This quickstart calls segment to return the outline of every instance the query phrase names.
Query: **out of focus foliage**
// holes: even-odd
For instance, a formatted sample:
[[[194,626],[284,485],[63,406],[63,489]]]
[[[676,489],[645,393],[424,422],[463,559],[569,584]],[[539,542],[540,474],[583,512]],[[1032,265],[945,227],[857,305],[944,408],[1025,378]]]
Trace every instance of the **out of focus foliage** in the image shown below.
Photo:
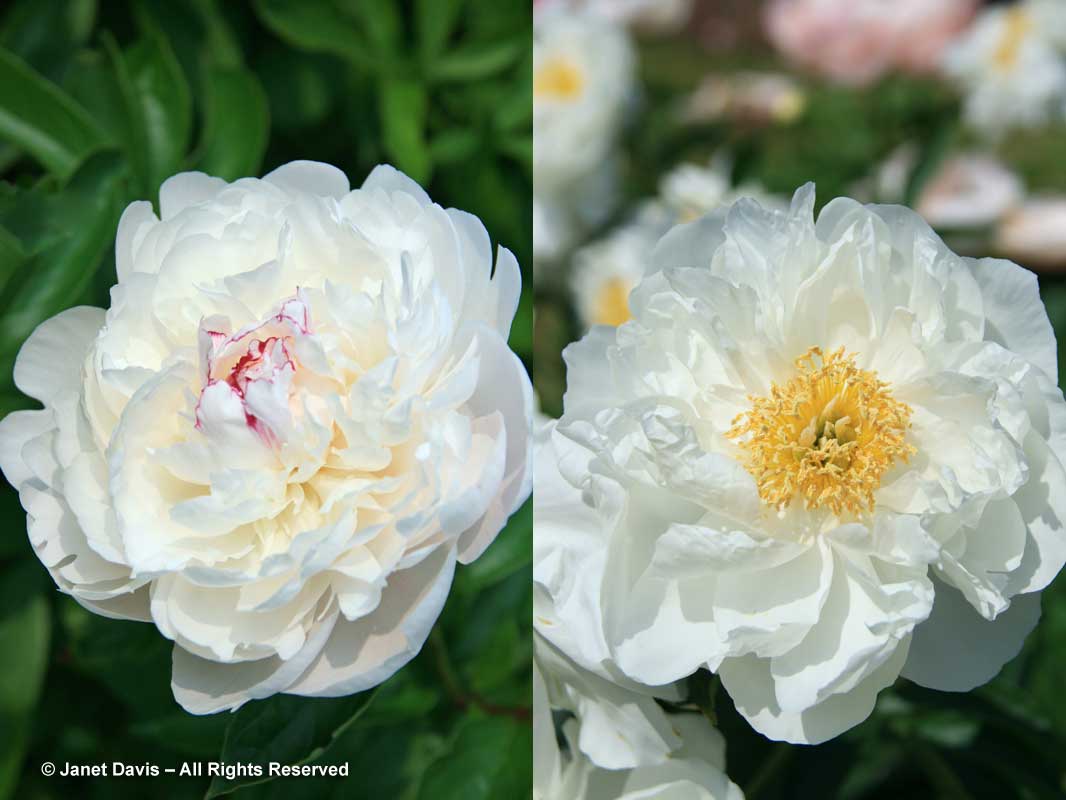
[[[11,369],[20,344],[40,321],[74,304],[105,306],[115,278],[113,244],[119,213],[133,199],[156,199],[159,182],[175,172],[194,168],[229,179],[260,174],[295,158],[335,163],[357,185],[376,163],[391,162],[423,184],[438,203],[470,211],[482,218],[494,240],[513,250],[525,270],[531,262],[531,17],[527,5],[483,0],[273,0],[237,4],[218,0],[151,0],[103,3],[92,0],[15,0],[0,10],[0,414],[30,404],[12,386]],[[244,784],[205,778],[66,779],[40,776],[42,762],[153,764],[178,768],[183,761],[350,763],[351,779],[281,779],[242,790],[241,797],[491,798],[519,796],[529,784],[531,511],[523,508],[477,564],[457,570],[455,587],[432,637],[420,657],[376,692],[328,701],[283,697],[251,703],[235,714],[193,718],[178,707],[170,694],[170,645],[151,625],[104,620],[57,593],[30,549],[17,496],[5,483],[0,506],[0,798],[215,797]],[[531,368],[531,305],[527,290],[512,330],[512,344]]]

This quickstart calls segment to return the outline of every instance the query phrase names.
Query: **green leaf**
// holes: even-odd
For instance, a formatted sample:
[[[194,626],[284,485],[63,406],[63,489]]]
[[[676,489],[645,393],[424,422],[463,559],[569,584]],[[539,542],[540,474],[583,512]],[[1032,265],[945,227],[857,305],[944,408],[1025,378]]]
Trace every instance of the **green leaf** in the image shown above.
[[[464,127],[445,130],[435,135],[429,145],[429,154],[434,164],[454,164],[466,161],[474,156],[482,146],[482,137],[475,131]]]
[[[479,592],[529,565],[532,561],[533,521],[532,500],[528,500],[510,519],[497,538],[479,558],[461,569],[463,591]]]
[[[431,78],[437,81],[471,81],[480,80],[493,76],[515,63],[525,48],[525,43],[518,39],[493,42],[468,44],[452,50],[435,61],[429,74]]]
[[[528,796],[532,777],[531,761],[532,731],[529,723],[505,717],[483,717],[472,714],[461,720],[446,752],[427,767],[416,798],[420,800],[488,800]]]
[[[499,143],[498,148],[501,153],[512,158],[524,167],[528,172],[532,173],[533,147],[533,135],[525,134],[519,136],[507,138]]]
[[[4,289],[8,282],[24,265],[27,259],[27,254],[18,239],[4,227],[0,226],[0,292]]]
[[[25,560],[3,572],[0,582],[0,673],[4,676],[0,684],[0,714],[11,716],[24,715],[32,710],[38,699],[46,670],[50,635],[50,618],[48,601],[42,590],[41,567],[35,560]]]
[[[112,41],[109,49],[125,102],[131,132],[133,165],[143,193],[154,196],[162,181],[180,170],[189,141],[192,125],[192,103],[188,85],[180,66],[166,38],[158,30],[145,37],[125,53],[119,53]]]
[[[364,27],[347,15],[340,13],[327,3],[298,0],[256,0],[255,8],[261,22],[281,38],[296,47],[315,52],[331,53],[376,72],[382,71],[382,63],[374,58],[367,45]]]
[[[48,600],[42,592],[41,570],[36,560],[26,560],[0,574],[0,673],[4,676],[0,683],[0,798],[12,797],[17,785],[33,711],[40,695],[48,662],[51,621]]]
[[[464,0],[416,0],[416,19],[419,44],[424,63],[431,64],[441,52],[455,28],[464,4]]]
[[[400,18],[398,4],[393,0],[337,0],[349,15],[356,19],[366,33],[370,44],[378,57],[387,60],[399,49],[402,32],[402,23]]]
[[[383,143],[389,156],[394,160],[396,166],[417,182],[425,183],[430,176],[431,163],[424,136],[428,101],[424,85],[412,80],[391,78],[383,81],[380,88],[380,107],[382,122]]]
[[[497,105],[493,118],[496,129],[506,133],[530,133],[532,129],[533,108],[532,95],[532,50],[526,50],[525,65],[518,71],[519,79],[513,86],[508,86],[504,99]]]
[[[222,747],[229,721],[226,715],[197,716],[182,712],[136,723],[131,726],[130,732],[134,737],[152,742],[162,747],[179,753],[213,759],[219,753]]]
[[[191,6],[201,21],[207,34],[205,49],[212,62],[220,66],[237,67],[243,63],[243,54],[239,44],[219,8],[216,0],[191,0]]]
[[[6,312],[0,319],[0,352],[11,354],[40,322],[77,302],[91,282],[113,240],[124,197],[122,182],[126,174],[126,163],[113,151],[103,151],[90,158],[72,178],[63,191],[48,197],[29,195],[16,211],[45,216],[43,227],[28,234],[35,246],[26,248],[33,254],[8,302]]]
[[[92,30],[97,12],[97,0],[17,0],[9,5],[0,30],[0,46],[7,49],[42,73],[54,78],[65,65],[68,58],[87,41]]]
[[[10,52],[0,49],[0,137],[27,152],[53,174],[64,177],[72,173],[91,151],[106,142],[106,137],[81,106],[57,86],[37,73]]]
[[[199,168],[209,174],[230,180],[258,174],[266,147],[269,131],[269,113],[266,95],[255,74],[242,67],[234,68],[211,66],[207,68],[206,95],[204,101],[204,125],[202,151],[199,161]]]
[[[228,763],[250,763],[265,766],[270,762],[292,765],[308,763],[322,755],[331,744],[354,724],[367,709],[374,696],[374,692],[365,692],[342,698],[305,698],[278,694],[268,699],[249,703],[232,716],[219,760]],[[238,788],[266,782],[273,778],[265,774],[261,777],[241,777],[231,780],[215,776],[205,798],[215,797]]]

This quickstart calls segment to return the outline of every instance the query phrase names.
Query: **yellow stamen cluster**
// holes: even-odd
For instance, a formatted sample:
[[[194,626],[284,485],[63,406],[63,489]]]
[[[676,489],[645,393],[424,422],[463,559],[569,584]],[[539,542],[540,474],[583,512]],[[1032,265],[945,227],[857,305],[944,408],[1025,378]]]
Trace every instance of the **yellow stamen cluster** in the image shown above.
[[[808,509],[826,507],[836,515],[874,510],[874,493],[879,487],[884,474],[898,458],[905,462],[917,450],[904,440],[910,423],[911,407],[893,398],[887,385],[872,372],[858,368],[843,347],[825,356],[820,348],[814,347],[794,362],[799,373],[782,387],[774,383],[767,397],[750,397],[752,410],[737,417],[727,435],[746,451],[746,468],[755,477],[762,501],[778,509],[786,508],[798,494]]]
[[[631,288],[628,282],[620,278],[615,277],[605,281],[597,292],[594,305],[594,324],[618,326],[628,321],[631,317],[631,313],[628,299]]]
[[[1026,9],[1018,7],[1007,10],[1003,33],[993,54],[993,60],[997,67],[1003,70],[1011,70],[1016,64],[1023,44],[1033,25],[1032,20]]]
[[[584,86],[584,78],[580,69],[570,61],[562,58],[554,58],[549,60],[535,71],[533,89],[535,97],[567,101],[575,100],[581,93]]]

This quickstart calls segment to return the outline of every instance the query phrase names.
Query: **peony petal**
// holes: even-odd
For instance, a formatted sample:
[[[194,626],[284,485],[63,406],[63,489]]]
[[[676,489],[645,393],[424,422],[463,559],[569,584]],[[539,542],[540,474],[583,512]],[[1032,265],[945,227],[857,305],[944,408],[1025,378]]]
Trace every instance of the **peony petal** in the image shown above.
[[[31,334],[18,353],[14,368],[14,382],[22,392],[44,403],[52,403],[58,394],[65,392],[78,392],[81,387],[81,377],[84,358],[104,322],[104,311],[95,307],[79,306],[64,311],[40,324]]]
[[[209,176],[201,172],[185,172],[173,176],[165,180],[159,189],[160,217],[163,221],[170,220],[186,209],[210,201],[227,187],[227,183],[220,178]],[[126,238],[120,221],[119,238],[116,247],[123,246],[122,260],[133,256],[133,247],[126,249]],[[123,216],[124,221],[128,213],[140,218],[144,213],[144,209],[133,210],[136,203],[127,208]],[[131,238],[139,235],[143,238],[144,233],[132,228],[130,232]],[[124,274],[120,271],[119,275],[120,281]]]
[[[848,557],[836,553],[832,585],[818,621],[799,645],[770,661],[778,705],[784,710],[796,712],[812,707],[876,671],[883,664],[889,661],[916,624],[928,616],[933,600],[933,590],[923,567],[900,571],[899,576],[885,576],[872,570],[866,572]]]
[[[383,164],[375,167],[367,177],[362,185],[361,190],[379,189],[389,193],[400,193],[408,195],[416,200],[420,206],[431,205],[432,201],[427,193],[414,181],[406,175],[392,166]]]
[[[1028,529],[1029,537],[1018,574],[1010,587],[1017,592],[1033,592],[1044,588],[1054,579],[1066,562],[1066,474],[1059,457],[1034,431],[1026,437],[1024,448],[1029,468],[1029,480],[1012,496]]]
[[[778,705],[774,690],[774,680],[770,673],[770,661],[752,656],[724,660],[718,672],[737,709],[757,731],[771,739],[798,744],[819,744],[835,737],[864,721],[873,710],[879,692],[894,683],[907,659],[909,640],[904,638],[891,657],[856,685],[843,693],[830,695],[818,704],[799,712],[785,712]]]
[[[138,250],[149,230],[160,221],[156,216],[150,202],[144,201],[136,201],[127,206],[120,219],[117,230],[115,246],[116,271],[119,282],[125,281],[136,268]],[[162,185],[167,187],[168,181]]]
[[[321,197],[330,197],[338,200],[350,191],[350,184],[344,172],[329,164],[314,161],[298,160],[283,165],[264,176],[262,180],[293,192],[304,192]]]
[[[903,676],[925,687],[942,691],[968,691],[987,682],[997,675],[1004,665],[1018,654],[1026,637],[1040,618],[1040,598],[1038,594],[1017,595],[1011,600],[1010,607],[992,621],[984,620],[959,591],[937,581],[935,603],[928,619],[918,626],[913,636],[910,654],[902,671]]]
[[[27,463],[23,452],[26,445],[39,436],[55,428],[54,415],[51,410],[24,410],[8,413],[0,422],[0,468],[9,483],[17,488],[34,477],[34,472]]]
[[[337,619],[337,613],[333,612],[317,622],[299,654],[286,661],[276,657],[230,664],[223,664],[196,656],[175,645],[172,659],[172,689],[176,700],[189,713],[201,715],[215,713],[222,710],[235,710],[250,700],[264,698],[286,690],[293,682],[321,652],[323,646],[329,639]]]
[[[305,696],[334,697],[366,690],[384,681],[418,654],[441,610],[450,588],[455,566],[455,551],[451,548],[441,547],[415,566],[395,573],[390,577],[377,610],[371,616],[352,622],[341,621],[320,654],[288,691]]]
[[[968,262],[981,289],[985,307],[986,327],[985,338],[997,342],[1009,350],[1019,354],[1038,367],[1053,381],[1058,381],[1056,338],[1040,296],[1036,275],[1012,262],[1001,259],[985,258]]]

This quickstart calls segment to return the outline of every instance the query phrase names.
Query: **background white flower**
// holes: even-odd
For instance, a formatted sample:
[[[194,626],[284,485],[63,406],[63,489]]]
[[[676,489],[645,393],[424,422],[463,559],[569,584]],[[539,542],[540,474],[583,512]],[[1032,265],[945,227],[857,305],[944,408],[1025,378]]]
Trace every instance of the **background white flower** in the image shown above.
[[[61,590],[106,616],[152,621],[174,642],[173,689],[178,702],[194,713],[214,712],[278,692],[323,696],[353,693],[382,682],[419,651],[448,594],[455,563],[477,559],[530,490],[527,448],[533,397],[524,368],[505,343],[521,287],[518,264],[505,248],[494,259],[487,234],[476,217],[434,205],[419,186],[390,167],[379,167],[353,192],[343,172],[322,163],[292,162],[259,179],[226,182],[196,172],[176,175],[161,186],[159,219],[148,202],[133,203],[123,214],[116,240],[117,281],[109,310],[76,307],[42,324],[23,346],[15,368],[15,383],[45,408],[9,414],[0,425],[0,463],[27,511],[31,542]]]
[[[600,239],[578,249],[572,259],[571,285],[576,307],[585,326],[622,324],[630,318],[629,294],[648,271],[655,243],[675,224],[689,221],[744,197],[756,199],[766,207],[784,209],[788,205],[752,181],[733,188],[730,175],[731,169],[728,159],[718,157],[707,164],[683,163],[668,172],[660,182],[658,195],[640,205],[629,222],[613,230]]]
[[[814,222],[812,188],[798,192],[788,213],[772,212],[749,200],[671,231],[655,249],[654,270],[630,296],[634,319],[618,328],[597,327],[566,351],[568,382],[564,416],[542,438],[536,459],[538,503],[557,503],[546,528],[537,520],[535,570],[577,647],[595,646],[630,679],[649,685],[668,684],[704,666],[717,671],[740,712],[769,737],[798,742],[822,742],[866,718],[879,691],[902,674],[930,688],[965,691],[989,679],[1015,654],[1040,613],[1038,594],[1066,562],[1066,476],[1059,459],[1066,450],[1066,405],[1058,388],[1054,337],[1031,274],[1007,261],[961,259],[949,251],[917,214],[903,208],[833,200]]]
[[[944,70],[968,91],[963,112],[973,126],[993,137],[999,137],[1011,126],[1033,126],[1062,117],[1066,109],[1066,60],[1061,49],[1066,43],[1066,5],[1040,0],[1023,0],[1015,5],[990,7],[981,12],[973,26],[947,49],[944,59]]]
[[[574,255],[571,276],[571,286],[582,323],[587,327],[595,325],[619,325],[630,319],[629,294],[643,277],[650,261],[651,253],[662,232],[658,227],[637,221],[614,230],[601,239],[579,249]]]
[[[613,203],[614,167],[611,156],[633,88],[635,66],[632,48],[624,30],[595,13],[558,6],[545,9],[535,17],[533,79],[535,202],[543,207],[540,215],[534,218],[535,257],[539,260],[554,258],[568,247],[578,231],[605,218]],[[540,229],[547,222],[557,234]]]

